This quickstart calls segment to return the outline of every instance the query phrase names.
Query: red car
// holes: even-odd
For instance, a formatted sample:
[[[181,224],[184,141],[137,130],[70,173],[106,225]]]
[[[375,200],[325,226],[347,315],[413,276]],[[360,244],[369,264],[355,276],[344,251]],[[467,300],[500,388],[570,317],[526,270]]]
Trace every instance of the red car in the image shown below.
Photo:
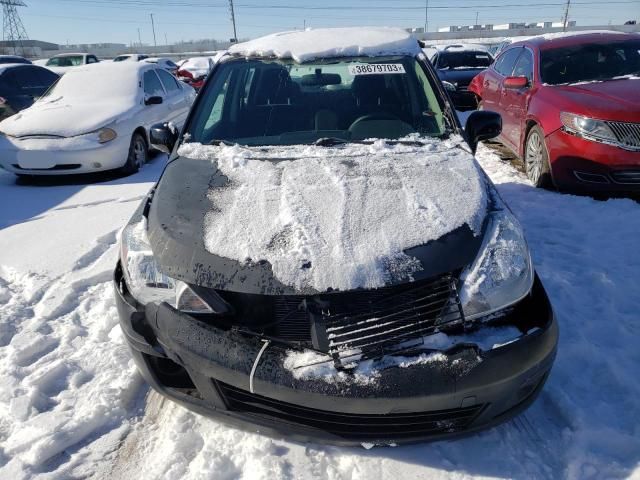
[[[481,98],[480,108],[501,113],[504,128],[499,140],[524,161],[527,175],[534,185],[541,187],[554,186],[574,190],[640,192],[640,35],[611,32],[578,33],[569,34],[549,34],[512,44],[499,55],[491,67],[474,78],[469,89]]]

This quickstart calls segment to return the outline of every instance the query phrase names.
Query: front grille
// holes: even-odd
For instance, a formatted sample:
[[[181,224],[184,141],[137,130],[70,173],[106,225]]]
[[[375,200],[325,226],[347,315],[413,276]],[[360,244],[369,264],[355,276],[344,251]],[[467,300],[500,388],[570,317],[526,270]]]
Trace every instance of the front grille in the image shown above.
[[[611,176],[616,183],[627,184],[640,184],[640,170],[624,170],[620,171],[614,171],[610,173]]]
[[[468,428],[482,411],[486,405],[480,404],[462,408],[424,412],[379,414],[358,414],[334,412],[304,407],[265,397],[216,381],[217,386],[229,410],[237,412],[262,415],[295,424],[316,428],[344,438],[358,441],[373,440],[389,440],[425,436],[462,431]]]
[[[366,304],[354,309],[352,305],[342,310],[323,312],[329,346],[329,352],[333,357],[337,367],[346,367],[362,359],[381,357],[386,354],[417,348],[423,344],[424,336],[436,333],[438,327],[455,322],[463,322],[463,315],[455,289],[454,277],[447,275],[430,282],[370,299]]]
[[[620,145],[631,150],[640,150],[640,123],[636,123],[616,122],[608,121],[607,124],[615,136]]]
[[[434,279],[375,289],[328,293],[315,295],[288,295],[274,296],[222,291],[217,291],[234,309],[233,326],[249,332],[331,354],[338,368],[347,366],[360,359],[374,358],[403,349],[420,345],[424,336],[436,332],[436,327],[445,323],[462,321],[462,315],[455,291],[455,275],[449,274]]]

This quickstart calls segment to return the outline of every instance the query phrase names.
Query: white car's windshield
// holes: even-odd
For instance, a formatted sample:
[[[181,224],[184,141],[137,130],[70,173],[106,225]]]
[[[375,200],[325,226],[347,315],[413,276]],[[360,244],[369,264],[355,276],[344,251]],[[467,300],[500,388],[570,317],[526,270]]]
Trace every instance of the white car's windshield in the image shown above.
[[[354,141],[372,138],[399,138],[414,133],[431,136],[440,136],[446,133],[445,118],[438,96],[422,65],[412,56],[335,59],[300,64],[285,61],[246,59],[228,61],[220,65],[212,82],[208,86],[188,128],[191,141],[206,143],[221,140],[248,145],[280,145],[310,143],[328,137],[345,141]]]

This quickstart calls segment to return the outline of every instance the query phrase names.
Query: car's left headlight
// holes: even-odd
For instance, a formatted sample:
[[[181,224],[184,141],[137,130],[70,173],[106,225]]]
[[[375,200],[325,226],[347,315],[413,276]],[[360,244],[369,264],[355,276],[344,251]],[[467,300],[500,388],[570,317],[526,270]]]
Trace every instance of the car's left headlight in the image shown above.
[[[465,270],[461,277],[462,282],[459,292],[459,296],[466,321],[486,316],[516,303],[530,293],[534,279],[534,272],[530,254],[522,229],[518,221],[507,209],[503,208],[490,213],[486,233],[478,254],[472,265]]]
[[[566,112],[560,114],[561,121],[566,129],[573,133],[581,136],[589,140],[600,141],[608,143],[617,143],[617,139],[614,134],[605,121]]]
[[[117,133],[115,130],[106,127],[101,129],[97,132],[98,136],[98,142],[102,144],[107,143],[117,138]]]
[[[141,221],[127,225],[123,230],[120,241],[120,258],[125,281],[131,295],[141,304],[165,302],[178,310],[187,313],[215,313],[213,309],[195,292],[185,283],[165,275],[161,270],[153,254],[148,240],[146,218],[143,217]]]

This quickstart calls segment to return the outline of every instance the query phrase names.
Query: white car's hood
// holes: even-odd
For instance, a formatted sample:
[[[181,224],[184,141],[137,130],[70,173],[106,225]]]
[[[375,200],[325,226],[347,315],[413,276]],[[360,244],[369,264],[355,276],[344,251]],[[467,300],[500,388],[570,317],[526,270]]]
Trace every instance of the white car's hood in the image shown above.
[[[8,135],[19,137],[34,135],[49,135],[67,137],[79,135],[97,130],[114,122],[123,120],[133,115],[139,106],[132,103],[125,104],[113,100],[98,102],[93,101],[85,103],[76,99],[72,102],[67,101],[63,98],[47,98],[37,102],[32,106],[0,122],[0,131]]]

